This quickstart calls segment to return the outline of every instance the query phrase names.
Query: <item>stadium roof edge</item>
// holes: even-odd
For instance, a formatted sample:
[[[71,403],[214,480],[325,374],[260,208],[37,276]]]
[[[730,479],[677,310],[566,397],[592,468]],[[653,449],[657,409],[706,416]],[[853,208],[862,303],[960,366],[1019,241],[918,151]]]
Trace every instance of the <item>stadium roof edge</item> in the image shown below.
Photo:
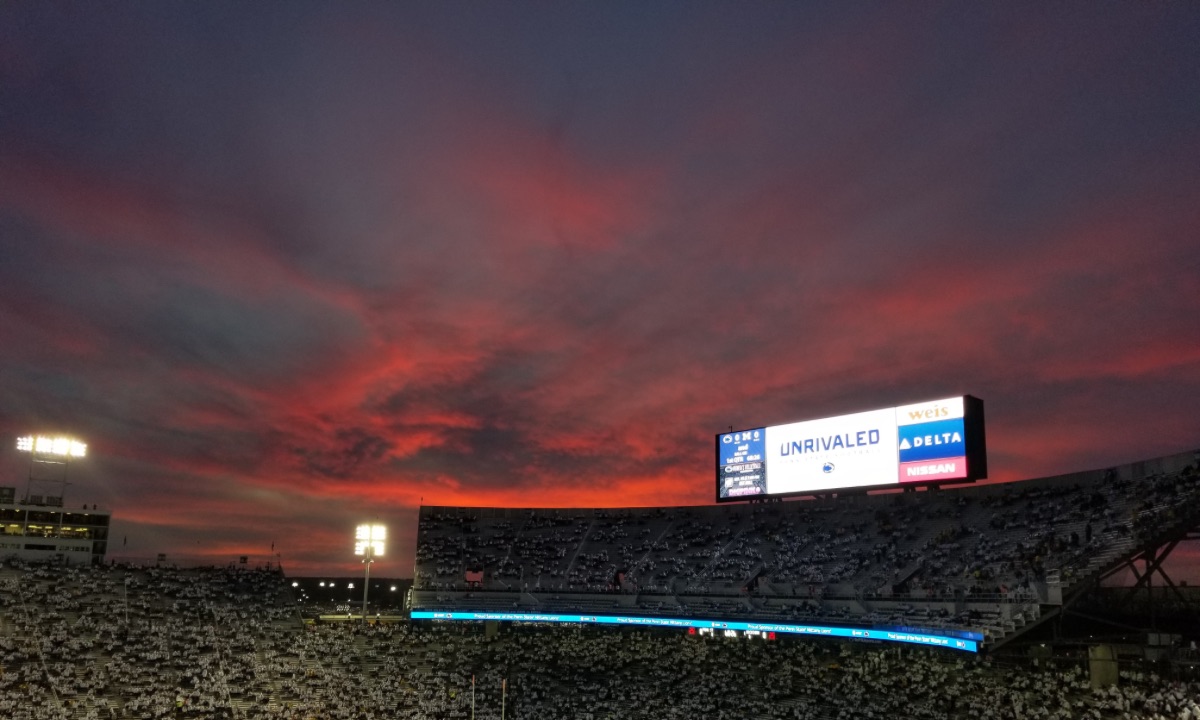
[[[1095,480],[1099,475],[1112,471],[1119,477],[1157,472],[1168,473],[1178,472],[1200,459],[1200,442],[1191,450],[1185,450],[1167,455],[1128,462],[1116,465],[1049,476],[1009,481],[984,481],[973,483],[940,486],[939,491],[950,492],[976,487],[1000,487],[1026,483],[1055,483],[1075,481]],[[739,503],[724,503],[720,505],[710,502],[705,504],[684,505],[606,506],[579,507],[531,506],[524,507],[432,505],[419,505],[419,514],[431,513],[439,511],[486,510],[528,510],[588,513],[598,511],[651,510],[660,509],[665,510],[720,507],[737,507]],[[861,494],[851,488],[835,494]],[[803,501],[811,498],[806,496],[787,499],[791,501]],[[884,490],[876,494],[896,493],[896,490]]]

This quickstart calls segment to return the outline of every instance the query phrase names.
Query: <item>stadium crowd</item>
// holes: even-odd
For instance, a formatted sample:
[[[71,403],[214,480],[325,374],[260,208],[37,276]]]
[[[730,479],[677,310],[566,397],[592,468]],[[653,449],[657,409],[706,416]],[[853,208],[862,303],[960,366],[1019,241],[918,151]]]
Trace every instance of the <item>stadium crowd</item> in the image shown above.
[[[1194,464],[1167,472],[1138,465],[1056,478],[921,492],[829,497],[797,502],[750,505],[608,510],[421,508],[415,587],[422,608],[521,609],[538,612],[605,611],[738,615],[795,619],[882,618],[945,625],[972,625],[995,636],[1015,629],[1058,593],[1096,575],[1150,536],[1196,520],[1200,497],[1200,472]]]
[[[1200,684],[1167,680],[1142,667],[1127,668],[1118,685],[1093,692],[1081,658],[1064,658],[1041,667],[1004,665],[954,651],[795,639],[702,638],[675,631],[614,631],[597,628],[512,626],[490,636],[481,625],[415,623],[304,622],[280,573],[231,567],[202,569],[28,566],[10,561],[0,574],[0,717],[16,720],[226,720],[463,720],[478,717],[521,720],[653,718],[726,720],[892,718],[1015,720],[1119,719],[1194,720],[1200,717]]]

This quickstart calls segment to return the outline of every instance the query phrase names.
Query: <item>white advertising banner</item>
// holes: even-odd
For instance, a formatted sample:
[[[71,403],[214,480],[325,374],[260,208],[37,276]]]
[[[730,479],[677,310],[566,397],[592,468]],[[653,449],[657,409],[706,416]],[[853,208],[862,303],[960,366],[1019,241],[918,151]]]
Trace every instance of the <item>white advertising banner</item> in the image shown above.
[[[881,478],[894,478],[896,473],[897,439],[895,415],[891,408],[819,420],[807,421],[766,428],[767,494],[795,493],[840,488],[878,485]]]

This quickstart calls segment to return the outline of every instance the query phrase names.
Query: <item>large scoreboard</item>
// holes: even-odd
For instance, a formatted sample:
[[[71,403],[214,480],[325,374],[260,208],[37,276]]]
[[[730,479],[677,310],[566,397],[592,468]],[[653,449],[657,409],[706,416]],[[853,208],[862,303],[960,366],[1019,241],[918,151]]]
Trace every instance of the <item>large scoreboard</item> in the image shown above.
[[[789,424],[755,428],[716,435],[716,502],[730,502],[756,498],[811,494],[847,489],[881,488],[954,482],[969,482],[987,477],[986,450],[982,401],[969,395]]]

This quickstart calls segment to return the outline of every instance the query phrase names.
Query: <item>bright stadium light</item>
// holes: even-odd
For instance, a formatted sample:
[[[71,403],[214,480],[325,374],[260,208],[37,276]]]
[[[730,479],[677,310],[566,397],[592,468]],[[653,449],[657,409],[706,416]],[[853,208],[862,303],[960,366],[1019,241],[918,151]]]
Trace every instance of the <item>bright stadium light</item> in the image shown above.
[[[364,524],[358,526],[356,532],[355,554],[360,556],[379,557],[384,555],[384,543],[386,539],[387,530],[385,526],[374,524]]]
[[[17,451],[35,453],[41,455],[53,455],[57,456],[81,458],[86,456],[87,448],[86,444],[72,438],[63,436],[22,436],[17,439]]]
[[[357,527],[356,532],[355,554],[363,557],[364,570],[363,623],[367,623],[367,607],[369,588],[369,578],[370,566],[374,559],[384,555],[384,545],[387,533],[386,527],[379,524],[362,524]]]
[[[69,436],[37,435],[32,434],[16,438],[16,447],[19,452],[28,453],[30,462],[27,488],[22,502],[37,505],[61,505],[65,489],[69,484],[68,477],[71,460],[87,457],[87,444]]]

